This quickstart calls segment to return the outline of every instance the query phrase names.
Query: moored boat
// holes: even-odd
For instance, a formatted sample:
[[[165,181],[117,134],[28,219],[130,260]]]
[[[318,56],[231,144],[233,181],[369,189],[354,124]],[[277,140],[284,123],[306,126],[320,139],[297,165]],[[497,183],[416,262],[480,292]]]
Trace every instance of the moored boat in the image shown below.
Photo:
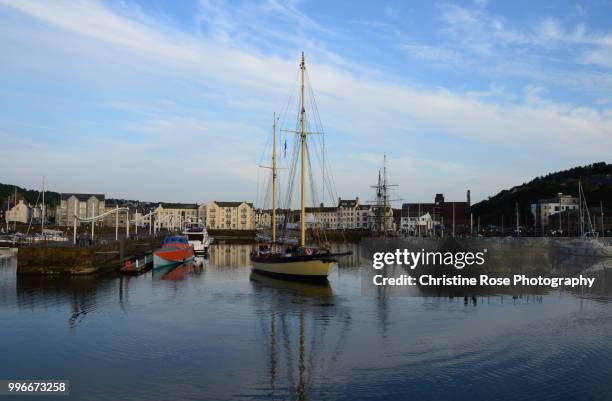
[[[306,164],[310,162],[307,152],[307,136],[313,132],[306,132],[306,114],[304,94],[305,74],[305,63],[303,52],[300,64],[301,79],[299,129],[299,140],[300,178],[300,237],[298,245],[290,245],[284,248],[276,234],[276,192],[277,177],[276,154],[276,115],[274,116],[273,131],[272,163],[271,167],[263,166],[270,169],[272,174],[272,193],[271,240],[268,244],[256,246],[251,255],[252,268],[255,272],[295,279],[326,279],[330,272],[337,264],[336,257],[345,254],[333,254],[324,246],[320,248],[306,247],[306,210],[305,206],[306,188]]]
[[[193,250],[196,255],[205,255],[208,253],[208,249],[211,242],[211,238],[203,224],[199,223],[188,223],[182,233],[187,239],[189,244],[192,246]]]
[[[162,247],[154,252],[154,257],[153,261],[154,269],[180,264],[190,261],[194,258],[194,251],[184,236],[167,236],[164,240]]]
[[[591,220],[591,215],[588,211],[586,199],[581,181],[578,182],[580,220],[581,238],[570,241],[562,244],[560,248],[562,252],[577,256],[612,257],[612,245],[608,243],[604,243],[599,237],[599,233],[593,230],[594,226]],[[584,230],[588,227],[588,231]]]
[[[63,231],[47,229],[42,229],[44,230],[40,233],[35,234],[32,238],[32,243],[39,243],[60,242],[68,242],[69,240]]]
[[[286,254],[272,253],[261,253],[252,255],[251,260],[254,271],[261,273],[295,278],[316,279],[325,279],[337,264],[335,257],[340,255],[333,254],[326,250],[310,248],[304,248],[296,247],[294,251]]]

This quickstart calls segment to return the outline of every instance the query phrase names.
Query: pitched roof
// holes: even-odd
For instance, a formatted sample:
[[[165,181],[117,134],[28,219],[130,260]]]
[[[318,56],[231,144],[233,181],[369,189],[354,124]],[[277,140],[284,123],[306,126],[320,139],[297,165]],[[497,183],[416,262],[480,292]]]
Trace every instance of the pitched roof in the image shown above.
[[[240,201],[213,201],[220,207],[237,207],[244,203],[252,207],[253,205],[252,203]]]
[[[343,207],[347,208],[349,207],[354,208],[357,204],[357,199],[339,199],[338,206],[339,207]]]
[[[405,204],[402,204],[402,209],[404,210],[408,209],[412,214],[413,210],[415,212],[421,211],[421,213],[426,212],[431,212],[433,213],[435,205],[434,203],[415,203],[411,204],[407,203],[403,203]]]
[[[291,211],[292,210],[288,209],[277,208],[276,211],[277,214],[283,213],[291,213]],[[261,212],[272,213],[272,209],[271,208],[269,209],[257,209],[257,211]]]
[[[197,209],[197,204],[185,203],[163,203],[163,202],[159,204],[162,208],[167,209]]]
[[[399,216],[394,215],[394,217],[407,218],[413,218],[422,217],[428,215],[432,215],[431,211],[426,211],[422,210],[419,215],[418,210],[410,210],[410,212],[407,212],[406,209],[403,209],[401,215]]]
[[[561,199],[571,199],[576,203],[578,202],[578,198],[571,195],[563,194],[558,194],[558,195],[552,198],[541,199],[537,201],[538,204],[549,203],[559,203]]]
[[[337,212],[337,208],[335,207],[324,207],[318,206],[320,207],[306,207],[305,209],[307,213],[318,213],[329,212],[333,213]]]
[[[470,206],[468,202],[445,202],[442,207],[442,213],[448,216],[451,216],[453,212],[453,208],[454,208],[456,216],[463,214],[469,214]]]
[[[100,200],[104,201],[105,199],[105,195],[103,194],[93,194],[71,193],[62,193],[61,196],[61,200],[66,200],[73,196],[74,196],[80,201],[85,201],[89,200],[92,196],[95,197]]]

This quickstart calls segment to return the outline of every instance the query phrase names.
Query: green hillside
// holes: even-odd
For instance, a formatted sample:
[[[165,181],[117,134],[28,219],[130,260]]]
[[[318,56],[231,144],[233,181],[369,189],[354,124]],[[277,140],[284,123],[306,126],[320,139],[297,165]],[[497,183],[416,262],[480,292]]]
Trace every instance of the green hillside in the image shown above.
[[[472,206],[472,211],[475,217],[479,216],[482,224],[490,224],[499,225],[503,214],[506,225],[515,220],[515,205],[518,201],[522,225],[532,225],[533,221],[530,209],[530,205],[540,199],[550,198],[561,192],[567,194],[578,196],[578,180],[582,182],[589,207],[598,206],[602,200],[605,207],[612,207],[612,164],[600,162],[589,165],[577,167],[536,178],[529,182],[501,192],[487,200],[482,201]]]
[[[10,196],[10,205],[13,206],[14,200],[15,188],[17,188],[17,199],[25,199],[26,203],[34,204],[38,201],[40,204],[41,200],[41,196],[40,189],[26,189],[13,185],[0,183],[0,208],[5,209],[7,205],[7,200]],[[45,191],[45,204],[50,205],[55,205],[59,204],[60,194],[52,191]]]
[[[0,183],[0,209],[6,209],[7,205],[7,199],[10,199],[10,206],[12,207],[14,203],[15,188],[17,188],[17,199],[25,199],[25,202],[33,205],[41,202],[41,194],[39,189],[27,189],[17,186],[9,184],[4,184]],[[117,203],[121,205],[128,204],[143,210],[148,210],[155,207],[160,203],[156,202],[146,202],[124,199],[106,198],[106,205],[113,205]],[[60,198],[60,193],[47,190],[45,192],[45,203],[50,206],[55,206],[59,204]]]

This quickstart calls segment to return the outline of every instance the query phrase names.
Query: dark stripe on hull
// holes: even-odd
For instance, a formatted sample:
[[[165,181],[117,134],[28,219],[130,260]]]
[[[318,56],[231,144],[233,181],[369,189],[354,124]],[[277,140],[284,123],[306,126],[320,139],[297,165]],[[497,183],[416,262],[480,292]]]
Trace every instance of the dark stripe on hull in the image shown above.
[[[315,260],[320,260],[324,262],[329,262],[333,263],[338,261],[328,255],[313,255],[291,256],[280,256],[274,255],[272,256],[251,256],[250,260],[253,262],[266,263],[286,263],[301,262]]]
[[[322,276],[308,275],[310,276],[301,275],[287,274],[271,272],[257,269],[253,266],[252,271],[262,275],[279,279],[283,280],[298,281],[309,282],[324,283],[328,283],[328,279],[326,275]]]

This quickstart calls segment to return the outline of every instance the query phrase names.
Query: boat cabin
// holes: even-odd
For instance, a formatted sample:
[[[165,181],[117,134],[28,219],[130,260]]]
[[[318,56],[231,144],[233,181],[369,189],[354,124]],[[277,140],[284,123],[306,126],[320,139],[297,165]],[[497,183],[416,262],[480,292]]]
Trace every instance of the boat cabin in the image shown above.
[[[188,223],[185,227],[184,232],[187,233],[201,233],[205,231],[205,226],[201,223]]]
[[[189,245],[187,240],[185,237],[181,236],[168,236],[164,238],[164,242],[163,243],[164,245],[171,244],[182,244]]]

